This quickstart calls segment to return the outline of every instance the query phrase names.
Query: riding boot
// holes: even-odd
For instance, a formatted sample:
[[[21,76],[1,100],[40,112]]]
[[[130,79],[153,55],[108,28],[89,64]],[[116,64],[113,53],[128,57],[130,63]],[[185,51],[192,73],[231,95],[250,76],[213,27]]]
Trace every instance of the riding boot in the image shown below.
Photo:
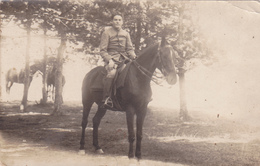
[[[104,86],[103,91],[103,96],[102,105],[103,103],[102,107],[107,108],[113,108],[113,104],[110,94],[111,96],[111,91],[112,87],[111,87],[113,82],[113,78],[107,78],[106,77]]]

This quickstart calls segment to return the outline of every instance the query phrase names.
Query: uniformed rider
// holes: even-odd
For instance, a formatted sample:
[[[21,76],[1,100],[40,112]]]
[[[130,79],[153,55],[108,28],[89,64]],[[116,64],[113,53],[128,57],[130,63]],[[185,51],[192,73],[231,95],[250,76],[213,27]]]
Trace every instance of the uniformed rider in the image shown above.
[[[103,33],[102,33],[100,45],[100,53],[105,62],[105,69],[107,70],[107,74],[105,80],[103,92],[103,97],[102,104],[103,102],[103,107],[108,108],[113,106],[112,99],[111,101],[110,95],[111,87],[116,73],[117,67],[120,63],[121,62],[127,59],[135,59],[136,57],[129,33],[126,31],[122,29],[123,21],[123,16],[121,13],[117,13],[112,16],[112,26],[110,27],[106,27]]]

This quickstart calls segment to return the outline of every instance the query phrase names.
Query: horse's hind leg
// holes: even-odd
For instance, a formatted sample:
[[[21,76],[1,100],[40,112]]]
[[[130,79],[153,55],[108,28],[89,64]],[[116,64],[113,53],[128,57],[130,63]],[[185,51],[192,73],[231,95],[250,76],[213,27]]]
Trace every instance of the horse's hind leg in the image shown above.
[[[134,121],[135,109],[131,106],[129,106],[126,111],[126,117],[127,121],[128,133],[129,149],[128,157],[131,158],[135,157],[134,156],[133,144],[135,140],[134,125]]]
[[[85,130],[87,126],[89,113],[93,104],[93,102],[84,102],[83,105],[83,110],[82,125],[82,132],[80,144],[80,153],[85,153],[84,148],[85,150]]]
[[[98,110],[94,117],[93,118],[93,144],[95,148],[98,153],[103,153],[103,152],[100,146],[99,147],[98,138],[98,128],[100,124],[101,120],[104,116],[105,115],[107,110],[98,106]]]
[[[6,85],[6,91],[9,95],[10,92],[10,89],[8,87],[9,82],[7,80]]]
[[[8,81],[6,84],[6,91],[9,95],[10,93],[10,88],[12,87],[13,83],[14,82]]]
[[[143,125],[147,110],[147,108],[144,108],[140,109],[138,112],[137,110],[136,125],[136,147],[135,156],[139,159],[141,159],[141,147],[142,135]]]

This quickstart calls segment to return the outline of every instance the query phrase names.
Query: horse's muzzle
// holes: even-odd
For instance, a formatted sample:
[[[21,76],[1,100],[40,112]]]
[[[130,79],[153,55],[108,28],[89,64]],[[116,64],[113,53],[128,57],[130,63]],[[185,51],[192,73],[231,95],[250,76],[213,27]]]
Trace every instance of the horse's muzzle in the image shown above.
[[[169,73],[166,77],[166,80],[168,84],[172,85],[176,84],[177,80],[177,77],[175,72],[173,72]]]

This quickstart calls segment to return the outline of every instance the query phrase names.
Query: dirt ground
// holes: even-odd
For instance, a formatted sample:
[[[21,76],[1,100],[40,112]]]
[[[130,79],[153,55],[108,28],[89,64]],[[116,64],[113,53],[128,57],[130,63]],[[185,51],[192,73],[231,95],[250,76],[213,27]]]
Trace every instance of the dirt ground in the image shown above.
[[[26,113],[19,112],[19,101],[1,102],[0,121],[0,166],[40,166],[47,165],[60,166],[75,165],[79,166],[83,165],[98,166],[135,165],[145,165],[149,166],[156,165],[178,165],[219,166],[260,165],[260,128],[247,125],[219,117],[210,117],[198,111],[191,114],[193,120],[189,122],[183,122],[178,119],[178,110],[173,110],[155,107],[150,107],[145,120],[142,147],[142,161],[131,160],[127,159],[128,147],[126,122],[124,113],[118,112],[108,111],[102,121],[100,126],[99,137],[100,145],[105,153],[101,155],[95,153],[92,144],[92,118],[95,114],[96,106],[94,106],[90,114],[88,127],[86,131],[86,155],[79,155],[78,153],[81,130],[82,107],[79,102],[65,102],[62,108],[63,112],[63,116],[50,116],[53,106],[51,103],[46,106],[37,105],[33,102],[29,102],[29,107]]]

